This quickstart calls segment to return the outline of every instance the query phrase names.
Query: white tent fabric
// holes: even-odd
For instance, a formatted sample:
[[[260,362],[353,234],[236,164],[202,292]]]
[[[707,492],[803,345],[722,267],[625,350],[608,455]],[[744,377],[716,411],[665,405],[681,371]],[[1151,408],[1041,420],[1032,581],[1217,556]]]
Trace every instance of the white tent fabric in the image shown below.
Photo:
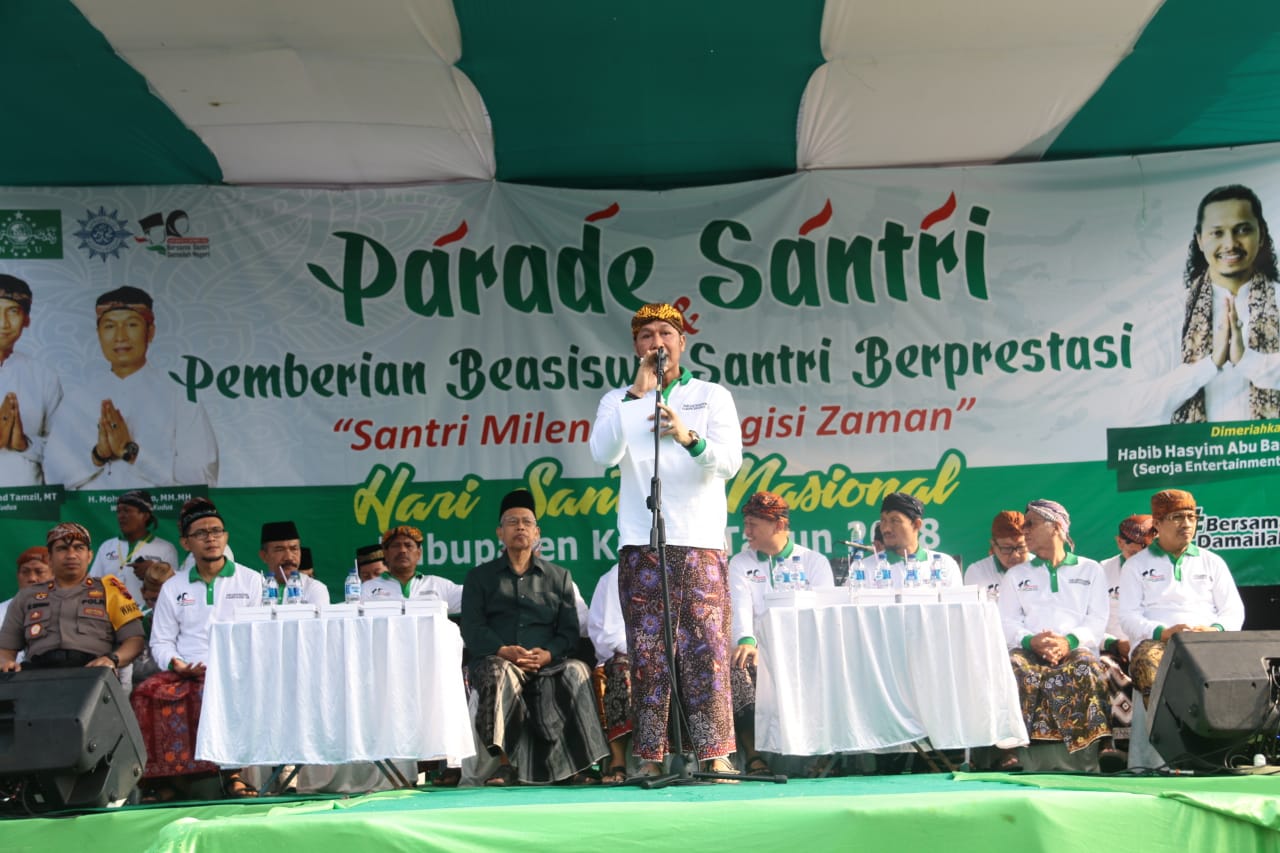
[[[209,146],[230,183],[375,184],[493,178],[495,171],[493,140],[481,97],[467,77],[454,67],[462,52],[457,18],[450,0],[363,0],[359,3],[317,3],[312,0],[220,0],[216,4],[165,0],[79,0],[78,7],[180,118]]]
[[[1093,94],[1133,45],[1163,0],[977,0],[939,4],[936,0],[903,0],[890,6],[843,0],[827,0],[820,39],[826,63],[816,71],[806,90],[799,121],[798,169],[810,169],[997,162],[1014,156],[1036,158],[1045,151],[1065,124]]]
[[[227,0],[214,4],[161,0],[76,0],[79,8],[215,156],[228,183],[351,185],[490,179],[496,175],[493,135],[480,92],[455,65],[463,54],[459,26],[452,0],[366,0],[358,4],[293,0]],[[797,169],[996,162],[1015,157],[1037,159],[1129,51],[1163,0],[948,0],[905,0],[893,5],[827,0],[819,38],[825,61],[809,79],[797,118]]]

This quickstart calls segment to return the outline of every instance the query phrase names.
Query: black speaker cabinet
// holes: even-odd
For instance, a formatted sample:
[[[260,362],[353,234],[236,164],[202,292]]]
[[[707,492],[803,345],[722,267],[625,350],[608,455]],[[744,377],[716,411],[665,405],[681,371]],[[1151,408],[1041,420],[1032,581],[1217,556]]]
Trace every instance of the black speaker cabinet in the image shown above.
[[[0,781],[22,784],[27,808],[38,811],[104,807],[111,801],[124,798],[134,789],[145,768],[146,755],[139,727],[117,676],[108,668],[69,668],[0,674]]]
[[[1181,633],[1169,639],[1153,688],[1149,707],[1151,744],[1171,767],[1201,770],[1210,765],[1221,766],[1234,750],[1241,752],[1250,736],[1275,730],[1280,721],[1276,708],[1277,687],[1273,682],[1273,672],[1280,661],[1280,631]]]

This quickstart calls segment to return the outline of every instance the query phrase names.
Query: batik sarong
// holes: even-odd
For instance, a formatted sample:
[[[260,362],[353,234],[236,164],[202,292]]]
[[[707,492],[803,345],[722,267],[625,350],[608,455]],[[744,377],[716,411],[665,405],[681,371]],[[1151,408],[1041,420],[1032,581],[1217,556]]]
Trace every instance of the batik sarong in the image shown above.
[[[702,761],[736,752],[730,682],[730,650],[727,636],[731,623],[731,607],[727,581],[727,562],[723,551],[679,546],[665,547],[679,690],[686,712],[685,745]],[[646,761],[661,761],[670,748],[668,735],[671,683],[664,642],[662,585],[657,555],[646,547],[624,546],[619,553],[619,590],[632,662],[633,754]]]
[[[194,754],[202,703],[204,676],[183,677],[171,672],[160,672],[135,687],[130,696],[130,703],[139,724],[147,754],[147,762],[143,779],[214,772],[219,768],[212,762],[196,760]]]
[[[481,742],[492,756],[504,751],[523,783],[544,783],[564,780],[589,767],[610,753],[602,730],[593,693],[590,669],[579,660],[566,659],[546,671],[531,674],[498,656],[487,656],[470,664],[470,680],[476,699],[475,727]]]
[[[1087,649],[1075,648],[1056,666],[1050,665],[1037,655],[1022,649],[1015,649],[1010,654],[1024,719],[1031,741],[1061,741],[1069,752],[1076,752],[1109,735],[1108,715],[1109,707],[1106,686],[1106,674],[1098,659]]]

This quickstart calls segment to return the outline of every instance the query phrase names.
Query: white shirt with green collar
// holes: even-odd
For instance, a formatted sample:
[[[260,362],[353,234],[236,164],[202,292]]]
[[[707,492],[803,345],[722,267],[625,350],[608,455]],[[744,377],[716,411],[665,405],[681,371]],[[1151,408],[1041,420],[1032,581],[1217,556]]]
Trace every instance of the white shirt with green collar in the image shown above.
[[[1126,561],[1124,555],[1119,553],[1101,562],[1107,581],[1109,608],[1109,616],[1103,643],[1104,649],[1114,640],[1129,640],[1120,622],[1119,613],[1119,588],[1122,568]]]
[[[1096,654],[1102,641],[1109,613],[1105,575],[1100,563],[1068,552],[1061,564],[1053,568],[1044,558],[1036,557],[1008,570],[1001,581],[999,608],[1008,648],[1028,648],[1030,638],[1046,630],[1067,638],[1072,648],[1083,646]]]
[[[1147,639],[1159,639],[1162,629],[1178,624],[1218,626],[1220,630],[1239,631],[1244,622],[1244,606],[1227,565],[1220,556],[1193,543],[1176,559],[1155,543],[1125,562],[1121,573],[1119,608],[1122,627],[1134,643]]]
[[[983,587],[989,597],[999,589],[1000,582],[1006,572],[1005,568],[993,553],[988,556],[967,566],[964,571],[962,582],[966,585]]]
[[[729,579],[733,614],[732,619],[733,636],[739,645],[745,641],[754,642],[755,634],[754,621],[766,611],[765,595],[772,587],[772,570],[774,566],[792,562],[794,557],[799,557],[809,583],[813,589],[834,588],[834,578],[830,563],[825,556],[798,544],[789,538],[783,549],[775,556],[752,550],[741,551],[733,556],[729,564]]]
[[[701,437],[688,449],[672,441],[663,442],[660,467],[666,538],[669,545],[724,550],[727,519],[726,482],[736,474],[742,463],[741,428],[733,398],[723,386],[694,378],[687,369],[663,390],[664,402],[678,414],[685,427]],[[621,388],[607,392],[600,401],[589,441],[594,461],[607,467],[617,465],[620,470],[620,493],[618,505],[619,546],[649,544],[652,515],[645,502],[649,495],[654,466],[644,453],[630,453],[622,421],[623,406],[640,407],[650,412],[655,408],[652,392],[639,399],[627,399],[627,389]]]
[[[395,601],[405,599],[418,599],[441,600],[446,602],[448,613],[456,614],[461,612],[463,586],[442,577],[417,572],[405,584],[386,571],[379,576],[364,582],[361,589],[361,601]]]
[[[177,573],[161,587],[154,611],[150,644],[153,658],[161,670],[168,669],[174,656],[189,664],[207,662],[211,623],[215,621],[231,621],[236,607],[260,604],[262,592],[262,578],[259,572],[227,559],[212,583],[206,583],[194,566],[186,572]]]

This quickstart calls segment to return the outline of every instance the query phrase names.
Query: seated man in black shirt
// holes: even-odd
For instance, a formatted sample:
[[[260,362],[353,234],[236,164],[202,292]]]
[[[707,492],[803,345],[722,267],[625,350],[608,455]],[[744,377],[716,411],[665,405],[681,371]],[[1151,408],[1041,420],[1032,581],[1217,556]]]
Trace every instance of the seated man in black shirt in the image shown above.
[[[540,534],[531,493],[520,489],[507,495],[501,502],[498,537],[506,549],[498,558],[472,569],[465,580],[462,599],[461,633],[471,656],[470,679],[477,696],[475,725],[482,744],[501,762],[497,771],[485,783],[500,787],[523,782],[587,782],[593,778],[585,771],[609,752],[596,709],[589,668],[580,661],[568,658],[579,640],[579,626],[572,580],[568,571],[535,555]]]

